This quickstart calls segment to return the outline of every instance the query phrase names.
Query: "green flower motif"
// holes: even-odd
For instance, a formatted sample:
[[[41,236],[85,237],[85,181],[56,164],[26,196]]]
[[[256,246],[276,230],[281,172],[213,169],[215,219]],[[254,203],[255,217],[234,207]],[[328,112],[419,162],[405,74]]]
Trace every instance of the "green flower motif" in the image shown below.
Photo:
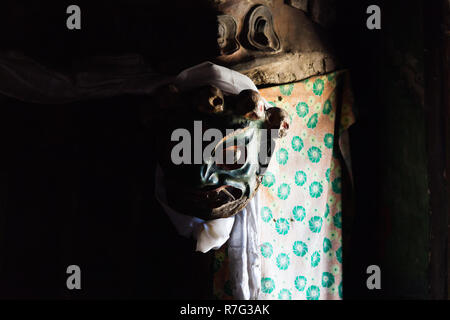
[[[330,239],[326,238],[324,238],[323,245],[323,249],[326,254],[329,250],[333,249],[332,248],[332,243]]]
[[[329,133],[327,133],[326,135],[325,133],[324,139],[324,143],[327,148],[331,149],[333,146],[333,141],[334,139],[333,134]]]
[[[274,174],[270,173],[271,172],[266,172],[264,175],[261,183],[265,186],[267,187],[271,187],[275,182],[275,178]]]
[[[334,215],[333,219],[334,225],[338,228],[342,228],[342,212],[338,212]]]
[[[273,249],[272,245],[268,242],[266,242],[261,245],[261,253],[264,258],[269,258],[271,257],[273,253]]]
[[[318,300],[320,296],[320,291],[319,287],[312,285],[307,290],[306,294],[307,300]]]
[[[287,163],[288,159],[288,151],[284,148],[282,148],[277,152],[276,156],[277,160],[280,165],[285,165]]]
[[[330,169],[329,167],[326,171],[325,175],[326,177],[326,179],[329,183],[330,181]]]
[[[283,290],[280,290],[278,297],[279,300],[292,300],[292,296],[290,291],[286,289],[281,289]]]
[[[311,257],[311,266],[313,267],[317,267],[317,266],[320,262],[320,253],[317,251],[315,251]]]
[[[277,107],[276,102],[271,101],[267,102],[273,107]]]
[[[319,112],[322,106],[320,102],[316,103],[314,106],[314,110],[318,112]]]
[[[295,241],[293,245],[293,251],[296,256],[300,256],[301,257],[305,256],[308,251],[308,247],[307,247],[306,243],[305,243],[301,241]]]
[[[306,183],[307,177],[306,173],[303,171],[297,171],[294,178],[295,182],[298,186],[302,186]]]
[[[299,221],[303,221],[304,217],[305,219],[306,212],[305,208],[301,206],[295,206],[293,209],[293,215],[295,220]]]
[[[289,267],[290,261],[290,259],[288,255],[284,253],[280,253],[277,257],[276,259],[277,267],[281,270],[285,270]]]
[[[292,140],[292,147],[294,151],[300,152],[302,149],[304,145],[303,140],[298,136],[294,136]]]
[[[286,96],[290,96],[292,93],[294,86],[294,84],[289,84],[285,85],[280,85],[279,87],[281,94],[285,95]]]
[[[328,115],[332,110],[332,105],[329,99],[327,99],[324,104],[323,109],[323,114]]]
[[[318,216],[313,216],[309,221],[309,228],[312,232],[317,233],[318,233],[322,230],[321,229],[323,223],[323,219],[322,218]]]
[[[309,188],[310,196],[313,198],[319,198],[321,195],[323,191],[323,187],[321,183],[319,182],[312,182]]]
[[[290,227],[288,219],[280,218],[276,221],[275,226],[276,230],[279,234],[284,235],[286,235],[288,232]]]
[[[299,102],[296,107],[296,111],[299,117],[304,117],[308,114],[309,110],[309,109],[308,105],[304,102]]]
[[[332,267],[332,271],[334,275],[338,275],[340,273],[340,269],[339,265],[335,265]]]
[[[342,300],[343,297],[343,293],[342,280],[340,284],[339,283],[338,290],[339,296]]]
[[[268,294],[272,293],[275,288],[275,283],[273,279],[267,277],[261,279],[261,291],[264,293]]]
[[[314,82],[313,86],[313,90],[314,94],[318,95],[318,96],[322,95],[324,88],[324,81],[322,79],[318,79]]]
[[[330,239],[332,240],[336,240],[338,237],[338,235],[336,231],[332,231],[330,234]]]
[[[336,73],[334,72],[332,73],[331,73],[327,75],[327,80],[329,81],[333,81],[331,80],[335,79]]]
[[[322,286],[328,288],[329,288],[334,284],[335,280],[334,275],[328,272],[323,272],[322,277]]]
[[[265,222],[269,222],[272,218],[273,217],[271,209],[266,206],[261,209],[261,219]]]
[[[335,193],[340,194],[341,192],[341,178],[339,177],[334,180],[333,180],[332,184],[332,188]]]
[[[278,189],[278,194],[277,194],[280,199],[283,200],[287,199],[290,193],[290,186],[288,184],[284,183],[280,185]]]
[[[315,147],[312,147],[308,149],[308,156],[309,160],[313,163],[317,163],[320,161],[322,154],[321,150],[319,148]]]
[[[342,263],[342,247],[341,247],[337,250],[336,251],[336,257],[338,262],[341,263]]]
[[[332,205],[335,203],[336,199],[332,194],[329,194],[328,197],[328,202],[331,206]]]
[[[333,122],[336,116],[335,112],[333,110],[332,112],[330,112],[329,117]]]
[[[307,123],[307,127],[311,129],[313,129],[317,126],[318,120],[318,114],[316,113],[314,114],[310,117],[310,118]]]
[[[328,203],[326,203],[326,207],[325,214],[324,213],[325,218],[327,218],[329,214],[330,210]]]
[[[297,290],[302,291],[305,289],[307,281],[306,277],[302,276],[297,276],[295,280],[295,288],[296,286]]]

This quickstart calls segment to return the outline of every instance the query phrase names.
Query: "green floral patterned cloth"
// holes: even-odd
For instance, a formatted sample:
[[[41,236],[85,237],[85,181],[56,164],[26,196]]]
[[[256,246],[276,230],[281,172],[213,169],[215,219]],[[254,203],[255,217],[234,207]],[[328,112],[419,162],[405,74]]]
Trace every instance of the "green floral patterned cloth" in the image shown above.
[[[261,89],[260,92],[270,104],[285,109],[290,117],[290,128],[286,137],[278,141],[275,154],[263,178],[260,190],[260,215],[261,291],[259,299],[341,299],[343,291],[342,274],[342,198],[341,182],[342,166],[349,162],[347,140],[341,138],[354,120],[352,109],[353,101],[347,72],[341,71],[285,85]],[[216,296],[223,299],[232,298],[232,292],[226,291],[227,277],[226,245],[216,253],[214,287]]]

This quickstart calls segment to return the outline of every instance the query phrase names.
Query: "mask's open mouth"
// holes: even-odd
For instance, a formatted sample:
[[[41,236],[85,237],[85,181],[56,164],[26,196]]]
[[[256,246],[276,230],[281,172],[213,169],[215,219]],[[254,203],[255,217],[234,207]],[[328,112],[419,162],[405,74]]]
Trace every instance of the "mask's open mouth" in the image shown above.
[[[211,190],[202,190],[198,192],[199,196],[204,198],[207,203],[208,207],[213,208],[217,208],[225,204],[238,200],[242,197],[243,192],[239,189],[229,185],[225,185]]]
[[[232,202],[238,200],[242,197],[244,192],[240,189],[229,185],[216,186],[210,187],[205,187],[200,189],[182,188],[172,185],[173,189],[178,190],[180,196],[186,200],[190,202],[194,202],[202,206],[207,207],[212,209],[217,208],[227,203]]]

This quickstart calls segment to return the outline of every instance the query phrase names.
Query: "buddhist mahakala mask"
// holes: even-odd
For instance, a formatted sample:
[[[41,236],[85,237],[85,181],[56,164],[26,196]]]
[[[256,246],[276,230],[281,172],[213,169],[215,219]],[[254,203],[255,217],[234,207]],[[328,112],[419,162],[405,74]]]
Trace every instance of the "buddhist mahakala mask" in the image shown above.
[[[169,205],[180,212],[207,220],[229,217],[243,209],[256,191],[259,185],[261,176],[270,158],[274,139],[284,135],[289,126],[287,113],[278,108],[266,108],[266,104],[257,91],[243,90],[238,94],[224,94],[219,88],[209,85],[181,92],[175,85],[171,84],[160,88],[156,95],[157,103],[162,114],[158,137],[159,146],[158,150],[159,162],[164,173],[165,186]]]
[[[283,135],[288,126],[285,113],[277,108],[259,108],[259,94],[247,90],[235,95],[226,95],[217,88],[209,86],[194,89],[187,92],[181,92],[175,85],[163,87],[156,95],[163,113],[170,116],[170,121],[163,121],[164,126],[161,130],[159,160],[165,174],[168,201],[170,205],[181,212],[208,220],[232,216],[244,207],[252,197],[259,185],[259,178],[268,162],[261,164],[260,154],[270,154],[273,135],[261,135],[261,129],[277,128],[277,136]],[[246,75],[257,85],[277,85],[301,80],[311,76],[336,70],[336,60],[326,44],[322,21],[329,22],[320,12],[320,0],[291,1],[275,0],[247,1],[229,0],[201,1],[217,16],[217,55],[203,58]],[[179,128],[175,138],[180,138],[183,132],[194,139],[201,137],[201,147],[196,150],[194,141],[188,153],[180,148],[173,135]],[[223,149],[225,154],[243,162],[221,164],[217,157],[217,149]],[[207,133],[212,129],[217,129],[223,137],[211,145],[212,135]],[[175,162],[173,158],[174,152],[182,155]],[[196,156],[201,157],[201,162],[191,161]],[[232,140],[236,145],[230,147],[225,144]],[[235,129],[231,135],[226,129]]]

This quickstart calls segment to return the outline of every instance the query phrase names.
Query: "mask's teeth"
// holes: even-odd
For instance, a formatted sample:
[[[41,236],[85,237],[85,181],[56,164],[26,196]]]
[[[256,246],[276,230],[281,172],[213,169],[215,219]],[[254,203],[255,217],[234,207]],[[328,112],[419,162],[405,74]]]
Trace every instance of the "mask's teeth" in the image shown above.
[[[226,189],[223,189],[222,191],[234,200],[236,200],[234,196]]]

